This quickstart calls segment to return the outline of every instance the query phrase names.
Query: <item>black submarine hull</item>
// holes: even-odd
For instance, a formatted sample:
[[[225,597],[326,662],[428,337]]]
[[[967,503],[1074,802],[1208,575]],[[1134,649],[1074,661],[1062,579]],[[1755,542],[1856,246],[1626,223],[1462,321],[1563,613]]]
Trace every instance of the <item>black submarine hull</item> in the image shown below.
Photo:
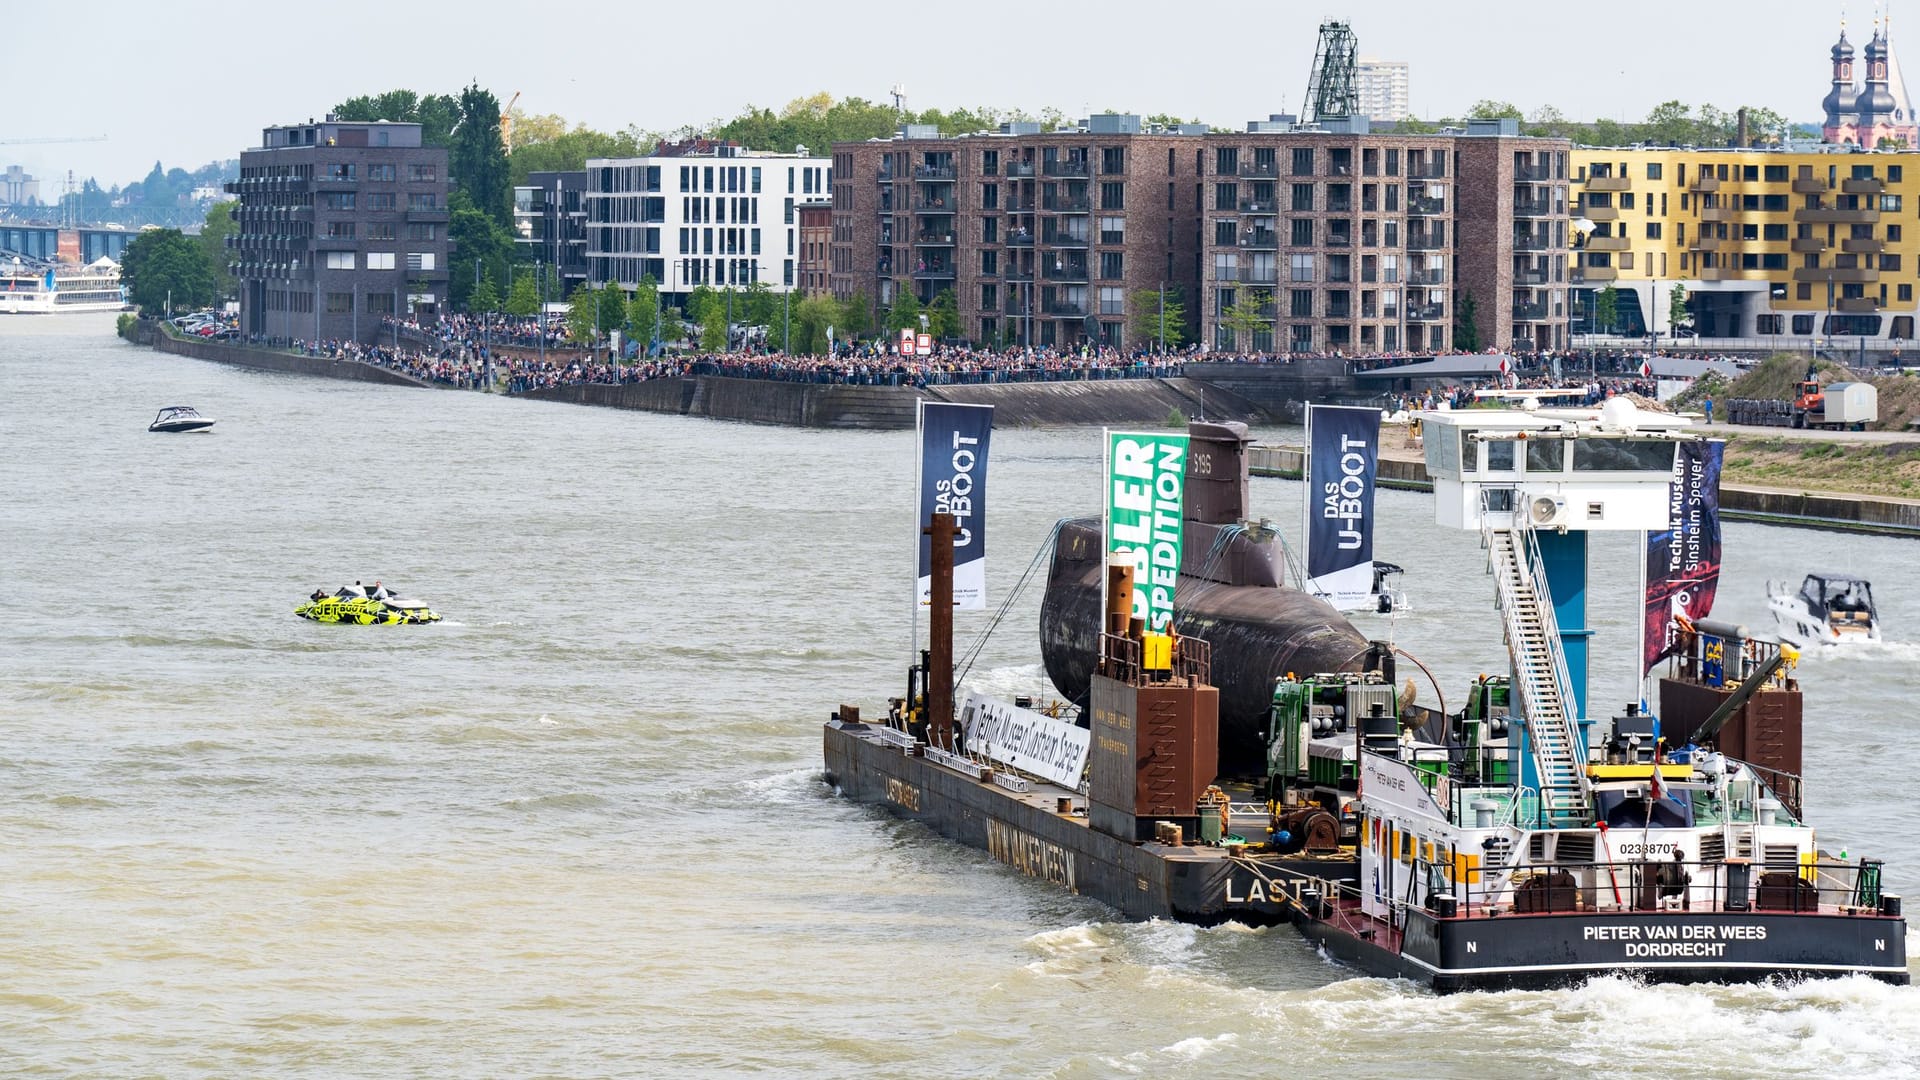
[[[1241,529],[1220,536],[1221,526],[1188,521],[1184,543],[1189,568],[1205,570],[1208,576],[1182,573],[1176,586],[1175,625],[1179,635],[1207,640],[1211,645],[1213,680],[1219,690],[1220,773],[1229,777],[1265,774],[1265,745],[1275,681],[1284,675],[1361,670],[1369,643],[1340,613],[1322,600],[1276,583],[1260,566],[1271,568],[1267,539]],[[1102,608],[1103,540],[1099,524],[1094,518],[1062,521],[1040,610],[1040,637],[1043,665],[1053,685],[1063,697],[1083,705],[1088,697]],[[1265,579],[1263,584],[1226,584],[1217,577]]]

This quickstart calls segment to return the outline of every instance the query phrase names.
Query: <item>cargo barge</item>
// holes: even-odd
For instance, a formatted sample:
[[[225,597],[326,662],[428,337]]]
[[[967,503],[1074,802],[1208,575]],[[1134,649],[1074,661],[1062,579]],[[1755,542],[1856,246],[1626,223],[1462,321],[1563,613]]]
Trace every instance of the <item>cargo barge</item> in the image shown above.
[[[1901,898],[1883,890],[1879,862],[1829,858],[1800,816],[1797,689],[1790,652],[1713,622],[1680,622],[1656,712],[1631,703],[1604,720],[1589,716],[1585,671],[1586,532],[1601,528],[1656,529],[1671,522],[1669,485],[1688,439],[1685,422],[1547,410],[1462,413],[1428,424],[1440,524],[1481,531],[1508,641],[1507,675],[1477,679],[1457,713],[1419,712],[1400,700],[1394,648],[1375,644],[1350,668],[1275,679],[1258,769],[1222,769],[1221,704],[1208,642],[1145,629],[1132,608],[1135,566],[1109,562],[1094,666],[1083,701],[1021,711],[1085,733],[1085,769],[1043,776],[980,744],[979,701],[954,709],[949,614],[942,629],[940,547],[952,520],[934,514],[934,638],[881,720],[844,705],[824,727],[825,780],[845,796],[921,822],[1030,876],[1107,903],[1126,917],[1294,926],[1334,957],[1372,975],[1408,978],[1440,992],[1559,986],[1610,973],[1671,982],[1727,982],[1865,975],[1894,984],[1908,983]]]

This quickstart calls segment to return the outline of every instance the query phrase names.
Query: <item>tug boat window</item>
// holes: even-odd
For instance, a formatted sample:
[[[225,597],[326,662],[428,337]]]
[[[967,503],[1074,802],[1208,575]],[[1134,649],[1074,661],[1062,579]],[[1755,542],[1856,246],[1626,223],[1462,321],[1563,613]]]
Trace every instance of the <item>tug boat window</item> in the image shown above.
[[[1572,466],[1575,472],[1670,472],[1673,467],[1676,443],[1664,440],[1605,439],[1580,442]]]
[[[1534,439],[1527,442],[1526,459],[1526,470],[1530,473],[1559,473],[1564,471],[1565,444],[1561,440],[1549,439]]]
[[[1490,440],[1485,443],[1486,451],[1486,472],[1511,472],[1515,470],[1516,444],[1514,440]]]

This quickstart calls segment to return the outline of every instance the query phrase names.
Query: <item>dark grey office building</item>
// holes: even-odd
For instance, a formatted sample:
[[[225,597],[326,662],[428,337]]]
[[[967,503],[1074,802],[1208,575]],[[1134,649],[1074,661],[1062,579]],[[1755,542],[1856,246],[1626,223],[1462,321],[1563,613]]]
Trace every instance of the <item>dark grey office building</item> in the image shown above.
[[[587,214],[583,199],[588,179],[585,170],[529,172],[527,185],[514,188],[514,214],[517,246],[521,254],[535,262],[547,289],[549,301],[563,301],[578,287],[587,283]]]
[[[419,124],[339,122],[330,118],[323,122],[265,128],[261,147],[241,152],[240,178],[225,185],[238,200],[235,215],[238,231],[227,243],[240,284],[242,332],[277,339],[372,341],[386,315],[412,312],[431,319],[446,306],[448,291],[450,246],[446,149],[422,146]]]

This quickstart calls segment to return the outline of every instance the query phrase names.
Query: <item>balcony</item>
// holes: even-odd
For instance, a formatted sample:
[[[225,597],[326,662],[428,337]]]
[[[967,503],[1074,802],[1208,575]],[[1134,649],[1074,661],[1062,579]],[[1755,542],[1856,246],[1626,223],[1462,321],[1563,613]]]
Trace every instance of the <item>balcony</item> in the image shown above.
[[[895,208],[894,202],[890,199],[883,199],[878,204],[876,209],[878,214],[883,217],[891,216],[894,212]]]
[[[949,165],[918,165],[913,170],[913,178],[917,181],[928,182],[951,181],[955,180],[955,169]]]
[[[1407,320],[1415,322],[1430,322],[1441,321],[1445,319],[1444,306],[1439,304],[1430,304],[1426,305],[1408,305],[1407,310]]]
[[[950,199],[941,198],[936,200],[916,199],[910,206],[915,213],[929,214],[950,215],[956,212]]]
[[[1544,303],[1516,303],[1513,308],[1512,317],[1513,321],[1541,321],[1549,318],[1549,307]]]
[[[1870,238],[1846,238],[1841,241],[1841,251],[1848,253],[1865,254],[1877,254],[1884,251],[1886,244],[1885,240]]]
[[[1794,253],[1824,253],[1827,249],[1827,245],[1824,239],[1813,237],[1793,238],[1790,242],[1790,251]]]
[[[1876,209],[1846,209],[1825,207],[1797,209],[1794,213],[1794,222],[1812,224],[1870,224],[1879,222],[1880,212]]]
[[[1045,314],[1058,317],[1084,317],[1087,312],[1084,302],[1065,302],[1057,301],[1044,306]]]
[[[1407,201],[1407,213],[1409,217],[1420,217],[1444,214],[1446,209],[1444,200],[1438,198],[1416,197],[1409,197]]]
[[[1030,214],[1036,209],[1036,201],[1030,197],[1024,201],[1016,198],[1009,198],[1000,212],[1008,214]]]
[[[1090,201],[1086,195],[1075,196],[1056,194],[1043,197],[1043,208],[1049,211],[1073,213],[1087,213],[1090,208]]]
[[[1880,272],[1877,268],[1863,267],[1846,268],[1832,267],[1824,267],[1812,268],[1803,267],[1793,270],[1793,280],[1798,282],[1870,283],[1879,281]]]
[[[1550,235],[1541,233],[1531,234],[1521,233],[1515,235],[1512,246],[1515,251],[1543,251],[1556,250]]]
[[[1630,239],[1624,236],[1595,236],[1588,237],[1585,243],[1585,249],[1595,251],[1620,252],[1630,250]]]
[[[1550,276],[1548,271],[1543,269],[1526,269],[1524,270],[1516,270],[1513,275],[1513,284],[1518,287],[1534,287],[1548,285]]]
[[[1699,219],[1704,222],[1714,222],[1721,223],[1737,221],[1739,211],[1733,207],[1719,206],[1717,207],[1700,207],[1698,213]]]
[[[405,220],[410,223],[448,222],[450,213],[447,207],[410,207],[405,212]]]
[[[1617,280],[1619,275],[1617,269],[1611,266],[1589,266],[1574,268],[1571,277],[1572,283],[1577,284],[1595,282],[1609,282]]]
[[[1276,162],[1258,162],[1250,161],[1240,164],[1236,174],[1241,178],[1250,179],[1273,179],[1278,177],[1279,173]]]
[[[317,191],[356,191],[359,185],[356,178],[323,176],[316,178],[313,182],[313,189]]]
[[[1593,192],[1626,192],[1631,190],[1631,182],[1629,178],[1624,176],[1589,176],[1585,182],[1584,189]]]
[[[889,168],[879,170],[876,174],[875,178],[877,183],[882,184],[891,184],[894,179],[894,172]]]
[[[1716,252],[1721,251],[1726,243],[1716,237],[1696,236],[1688,245],[1689,249],[1698,252]],[[1610,249],[1594,249],[1597,250],[1626,250],[1624,243],[1622,247]]]
[[[955,245],[954,237],[952,233],[933,232],[917,234],[913,239],[914,246],[943,246],[950,247]]]
[[[1406,276],[1406,284],[1414,286],[1439,286],[1447,283],[1447,275],[1444,268],[1427,268],[1410,271]]]
[[[1084,265],[1060,264],[1058,265],[1043,265],[1043,276],[1046,280],[1069,282],[1086,282],[1089,277],[1088,267]]]
[[[1884,182],[1876,178],[1861,178],[1859,179],[1842,179],[1841,184],[1841,192],[1849,194],[1879,195],[1885,190]]]
[[[912,273],[912,277],[917,280],[951,279],[955,277],[953,264],[930,262],[916,265]]]
[[[1238,206],[1239,212],[1247,214],[1261,214],[1269,215],[1277,213],[1277,204],[1271,200],[1258,200],[1244,199],[1239,201]]]
[[[1432,251],[1447,250],[1447,245],[1443,237],[1427,235],[1411,235],[1407,241],[1405,249],[1415,251]]]
[[[1596,222],[1611,222],[1619,219],[1619,213],[1616,207],[1610,206],[1594,206],[1588,205],[1579,211],[1579,215]]]
[[[1704,281],[1724,281],[1741,279],[1741,270],[1729,267],[1706,266],[1700,268],[1695,272],[1698,279]]]
[[[1350,233],[1339,233],[1329,232],[1326,236],[1324,242],[1327,246],[1336,247],[1351,247],[1353,241]]]
[[[1086,248],[1089,243],[1089,238],[1084,235],[1077,235],[1061,232],[1044,234],[1042,243],[1048,246],[1063,248]]]
[[[1003,279],[1009,282],[1033,282],[1034,276],[1031,267],[1022,268],[1010,264],[1002,272]]]
[[[1412,180],[1433,179],[1447,179],[1447,173],[1444,167],[1423,161],[1409,166],[1407,177]]]
[[[1232,279],[1244,284],[1257,284],[1272,285],[1277,284],[1278,278],[1277,268],[1267,268],[1241,267],[1233,274]]]
[[[1514,204],[1513,213],[1515,217],[1545,217],[1558,216],[1552,200],[1542,199],[1535,199],[1523,200],[1516,199]]]
[[[1702,173],[1697,175],[1689,187],[1690,191],[1698,193],[1715,193],[1721,190],[1721,182],[1716,176],[1709,176]]]
[[[1030,178],[1035,175],[1034,163],[1030,161],[1018,161],[1007,163],[1004,174],[1008,178]]]
[[[1270,230],[1256,230],[1243,235],[1238,241],[1238,246],[1243,249],[1262,250],[1278,249],[1278,233]]]
[[[1835,309],[1842,313],[1873,313],[1881,310],[1877,297],[1841,297],[1836,300]]]
[[[1552,165],[1543,164],[1530,166],[1516,166],[1514,173],[1514,179],[1516,183],[1534,183],[1549,182],[1554,179]],[[1611,190],[1609,189],[1594,189],[1598,190]]]
[[[1814,177],[1797,177],[1791,181],[1791,192],[1798,194],[1826,194],[1830,189],[1825,181]]]
[[[1085,177],[1089,175],[1088,162],[1082,158],[1072,160],[1054,160],[1043,163],[1043,175],[1058,177]]]
[[[1022,230],[1010,232],[1003,243],[1010,247],[1031,247],[1034,243],[1034,239],[1031,233]]]
[[[886,259],[877,260],[875,272],[879,277],[890,277],[892,273],[892,264],[890,260]]]

